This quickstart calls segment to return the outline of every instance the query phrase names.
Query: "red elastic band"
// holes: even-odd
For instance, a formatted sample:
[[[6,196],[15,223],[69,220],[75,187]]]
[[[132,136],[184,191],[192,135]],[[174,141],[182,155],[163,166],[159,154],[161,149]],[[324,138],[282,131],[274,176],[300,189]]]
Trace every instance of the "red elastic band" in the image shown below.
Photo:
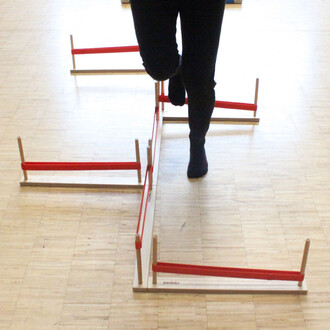
[[[24,170],[37,171],[73,171],[96,170],[141,170],[141,163],[133,162],[26,162],[21,164],[21,168]]]
[[[139,232],[141,220],[142,214],[142,210],[144,205],[144,201],[145,191],[147,179],[148,173],[148,169],[146,169],[145,177],[144,182],[143,188],[141,201],[140,206],[138,222],[137,227],[136,233],[138,234]],[[142,231],[142,235],[143,237],[143,233]],[[148,200],[148,198],[145,199]],[[147,208],[147,205],[146,206]]]
[[[149,200],[148,196],[151,190],[151,186],[149,184],[146,198],[145,197],[145,192],[147,184],[147,179],[149,179],[149,183],[150,183],[150,171],[153,171],[153,166],[155,159],[155,149],[153,149],[153,161],[152,165],[148,165],[146,169],[145,178],[143,188],[142,196],[140,206],[138,222],[136,233],[139,233],[140,228],[142,219],[141,239],[141,245],[143,241],[144,230],[145,224],[148,205],[148,200]],[[157,141],[159,121],[156,120],[156,116],[157,114],[155,112],[152,133],[152,143],[153,145],[157,145]],[[143,206],[144,208],[144,213],[142,216],[142,214]],[[142,218],[143,215],[143,221]]]
[[[191,275],[212,276],[221,277],[244,278],[254,279],[275,280],[298,281],[303,281],[304,275],[298,272],[290,271],[267,270],[259,269],[236,268],[222,267],[218,267],[204,266],[183,264],[179,264],[158,262],[157,265],[152,266],[153,271],[157,272],[166,273],[182,274]]]
[[[149,198],[148,197],[145,199],[146,203],[145,210],[143,218],[142,228],[141,233],[141,242],[143,242],[144,233],[144,229],[145,225],[147,212],[148,202]],[[148,187],[147,196],[149,196],[151,189],[151,185],[149,184]],[[148,175],[149,178],[149,182],[150,184],[150,174],[147,170],[146,175],[146,179]]]
[[[139,46],[122,46],[120,47],[113,47],[93,48],[73,49],[72,49],[71,53],[74,55],[86,54],[90,54],[109,53],[113,53],[132,52],[139,52]]]
[[[138,242],[135,242],[135,246],[137,250],[138,250],[142,248],[142,241]]]
[[[215,107],[218,108],[234,109],[241,110],[256,111],[257,109],[257,105],[249,103],[227,102],[229,101],[215,101]],[[168,96],[162,95],[159,96],[159,101],[161,102],[170,103]],[[188,100],[187,98],[185,103],[188,104]]]

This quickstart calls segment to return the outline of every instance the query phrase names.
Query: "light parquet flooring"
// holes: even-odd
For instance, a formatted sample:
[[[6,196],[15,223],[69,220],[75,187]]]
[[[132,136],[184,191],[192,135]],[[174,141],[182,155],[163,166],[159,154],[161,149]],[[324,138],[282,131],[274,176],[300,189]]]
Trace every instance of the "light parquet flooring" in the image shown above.
[[[136,44],[129,6],[122,6],[119,0],[96,1],[2,0],[0,6],[0,329],[7,329],[276,329],[330,329],[330,186],[329,155],[330,135],[330,2],[322,0],[243,0],[243,6],[227,6],[217,64],[217,99],[252,102],[255,77],[260,77],[259,111],[260,125],[212,125],[207,138],[209,174],[201,180],[189,181],[186,177],[188,154],[188,127],[182,124],[164,125],[154,232],[159,235],[159,256],[162,261],[228,266],[269,268],[289,270],[299,270],[304,239],[311,238],[311,247],[307,270],[308,295],[229,295],[132,293],[135,257],[134,240],[140,197],[139,192],[53,188],[19,188],[21,173],[16,138],[19,134],[23,139],[27,161],[134,161],[134,138],[140,138],[142,164],[146,165],[146,148],[152,125],[154,96],[152,80],[146,76],[105,76],[71,77],[68,71],[72,68],[69,35],[73,33],[76,48]],[[138,54],[77,56],[77,68],[142,68]],[[137,175],[131,173],[105,175]],[[174,109],[182,115],[187,111]]]

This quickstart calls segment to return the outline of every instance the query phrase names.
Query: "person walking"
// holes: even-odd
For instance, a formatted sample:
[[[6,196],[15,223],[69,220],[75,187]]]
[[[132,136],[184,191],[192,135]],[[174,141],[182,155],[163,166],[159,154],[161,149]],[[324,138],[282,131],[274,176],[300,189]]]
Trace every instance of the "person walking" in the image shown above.
[[[215,103],[214,78],[216,61],[225,5],[225,0],[131,0],[131,6],[136,34],[144,67],[149,75],[157,81],[163,81],[169,79],[169,99],[173,105],[180,106],[185,105],[185,95],[187,91],[189,120],[190,158],[187,171],[188,178],[200,178],[208,172],[208,164],[205,149],[205,137],[208,130]],[[176,38],[176,29],[177,19],[180,14],[182,38],[182,55],[179,54]]]

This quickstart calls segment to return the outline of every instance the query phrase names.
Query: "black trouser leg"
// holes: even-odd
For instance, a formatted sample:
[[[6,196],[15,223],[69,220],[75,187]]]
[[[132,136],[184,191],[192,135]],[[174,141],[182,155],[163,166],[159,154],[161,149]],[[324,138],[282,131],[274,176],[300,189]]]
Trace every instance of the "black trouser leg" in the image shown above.
[[[180,13],[183,43],[182,66],[183,79],[188,96],[189,104],[189,116],[190,136],[191,146],[204,145],[205,140],[205,136],[208,130],[211,116],[214,108],[215,96],[214,88],[215,84],[214,77],[216,60],[225,4],[225,0],[187,0],[181,2]]]
[[[178,13],[178,0],[131,0],[131,4],[135,28],[136,34],[140,49],[140,53],[143,60],[143,64],[148,74],[154,79],[160,81],[166,80],[173,76],[177,71],[179,63],[179,57],[176,40],[176,24]]]
[[[215,66],[222,22],[225,4],[225,0],[131,0],[135,29],[140,48],[140,52],[147,72],[156,80],[165,80],[175,75],[178,71],[179,59],[176,41],[176,19],[180,12],[183,44],[182,65],[182,74],[184,86],[187,91],[189,101],[190,153],[190,161],[188,167],[188,177],[196,178],[206,174],[208,166],[204,146],[206,133],[207,133],[215,102],[214,81]]]

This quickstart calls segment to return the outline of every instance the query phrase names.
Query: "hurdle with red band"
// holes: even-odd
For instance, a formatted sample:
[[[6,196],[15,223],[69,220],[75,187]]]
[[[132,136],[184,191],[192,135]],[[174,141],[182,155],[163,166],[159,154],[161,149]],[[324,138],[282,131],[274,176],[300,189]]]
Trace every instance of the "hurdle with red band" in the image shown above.
[[[214,115],[211,119],[211,123],[231,122],[243,122],[258,123],[260,118],[256,118],[256,115],[258,107],[257,103],[258,99],[259,87],[259,78],[256,79],[255,90],[254,103],[247,103],[224,101],[220,101],[216,100],[214,106],[216,108],[238,110],[253,111],[253,118],[246,117],[242,118],[238,118],[214,117]],[[165,123],[184,123],[188,122],[188,117],[179,117],[175,116],[175,117],[164,116],[163,119]],[[161,82],[161,93],[158,97],[159,101],[162,105],[162,112],[165,108],[165,103],[170,103],[169,97],[164,94],[164,82]],[[188,99],[186,99],[184,104],[188,104]]]
[[[73,37],[74,36],[70,35],[71,48],[71,52],[73,64],[73,70],[70,71],[72,75],[117,75],[129,74],[127,75],[134,74],[146,74],[146,71],[143,69],[99,69],[91,70],[93,69],[81,70],[76,70],[76,61],[75,56],[78,55],[106,54],[124,53],[139,52],[139,46],[124,46],[110,47],[88,48],[74,48]]]
[[[306,239],[300,271],[286,271],[280,270],[258,269],[243,268],[221,267],[185,264],[176,263],[158,262],[157,257],[157,250],[158,240],[156,235],[153,236],[153,255],[152,272],[153,270],[152,282],[153,286],[157,286],[157,273],[166,273],[175,274],[192,275],[212,277],[224,277],[240,279],[254,280],[283,281],[298,282],[295,291],[305,293],[306,292],[300,289],[304,280],[307,261],[310,244],[310,240]],[[167,282],[165,283],[177,283],[166,278]],[[253,292],[253,288],[251,287],[248,289]],[[241,288],[237,285],[238,292]],[[231,291],[235,291],[234,287]]]
[[[142,259],[141,252],[144,233],[145,224],[147,215],[149,198],[150,193],[152,189],[153,179],[152,180],[153,175],[152,152],[152,140],[148,140],[147,155],[148,163],[146,171],[142,194],[137,227],[135,244],[136,252],[137,264],[138,284],[143,284],[142,275],[143,275],[142,268]]]
[[[261,269],[234,268],[226,267],[216,267],[195,265],[183,264],[171,263],[159,262],[152,267],[153,272],[160,273],[166,273],[204,276],[223,277],[240,278],[253,279],[274,280],[293,281],[302,282],[305,276],[299,273],[301,272],[287,271],[265,270]]]
[[[229,102],[227,101],[215,101],[215,108],[235,109],[240,110],[244,110],[251,111],[255,112],[257,109],[257,105],[248,103]],[[165,95],[160,95],[159,97],[159,101],[162,103],[170,103],[169,97]],[[186,98],[185,104],[188,104],[188,99]]]
[[[96,54],[115,53],[120,53],[135,52],[139,52],[139,46],[121,46],[119,47],[113,47],[93,48],[72,49],[71,52],[74,55],[92,54]]]
[[[135,184],[134,187],[142,187],[141,182],[141,168],[139,147],[139,143],[136,138],[135,142],[136,162],[26,162],[23,149],[22,140],[19,136],[18,139],[18,143],[21,160],[21,167],[23,171],[24,175],[24,181],[20,184],[25,186],[29,185],[38,186],[38,183],[30,180],[27,171],[91,171],[128,170],[136,170],[138,177],[138,184]],[[64,184],[55,184],[49,183],[49,186],[67,186]],[[67,185],[72,187],[75,186],[82,186],[78,183],[76,184],[72,183]],[[48,186],[46,182],[40,183],[40,185],[44,186]],[[83,186],[88,186],[88,184],[84,182]],[[110,185],[102,185],[101,183],[100,187],[108,186]],[[90,184],[91,186],[95,187],[95,184]],[[126,187],[125,183],[122,188]]]
[[[26,162],[21,164],[21,168],[26,171],[28,170],[31,171],[81,171],[104,170],[141,170],[141,164],[134,162]]]
[[[135,286],[140,288],[147,284],[147,280],[149,271],[149,263],[150,253],[148,252],[151,244],[152,231],[152,227],[150,227],[150,222],[153,221],[153,216],[155,205],[156,188],[154,186],[155,182],[153,177],[154,175],[154,166],[158,171],[159,152],[161,136],[158,131],[161,127],[162,122],[159,107],[158,94],[159,96],[160,82],[155,82],[155,110],[151,138],[148,142],[147,153],[147,157],[148,163],[146,171],[141,199],[138,222],[136,232],[135,246],[136,252],[136,269],[134,283],[135,281]],[[157,172],[154,179],[157,180]]]

